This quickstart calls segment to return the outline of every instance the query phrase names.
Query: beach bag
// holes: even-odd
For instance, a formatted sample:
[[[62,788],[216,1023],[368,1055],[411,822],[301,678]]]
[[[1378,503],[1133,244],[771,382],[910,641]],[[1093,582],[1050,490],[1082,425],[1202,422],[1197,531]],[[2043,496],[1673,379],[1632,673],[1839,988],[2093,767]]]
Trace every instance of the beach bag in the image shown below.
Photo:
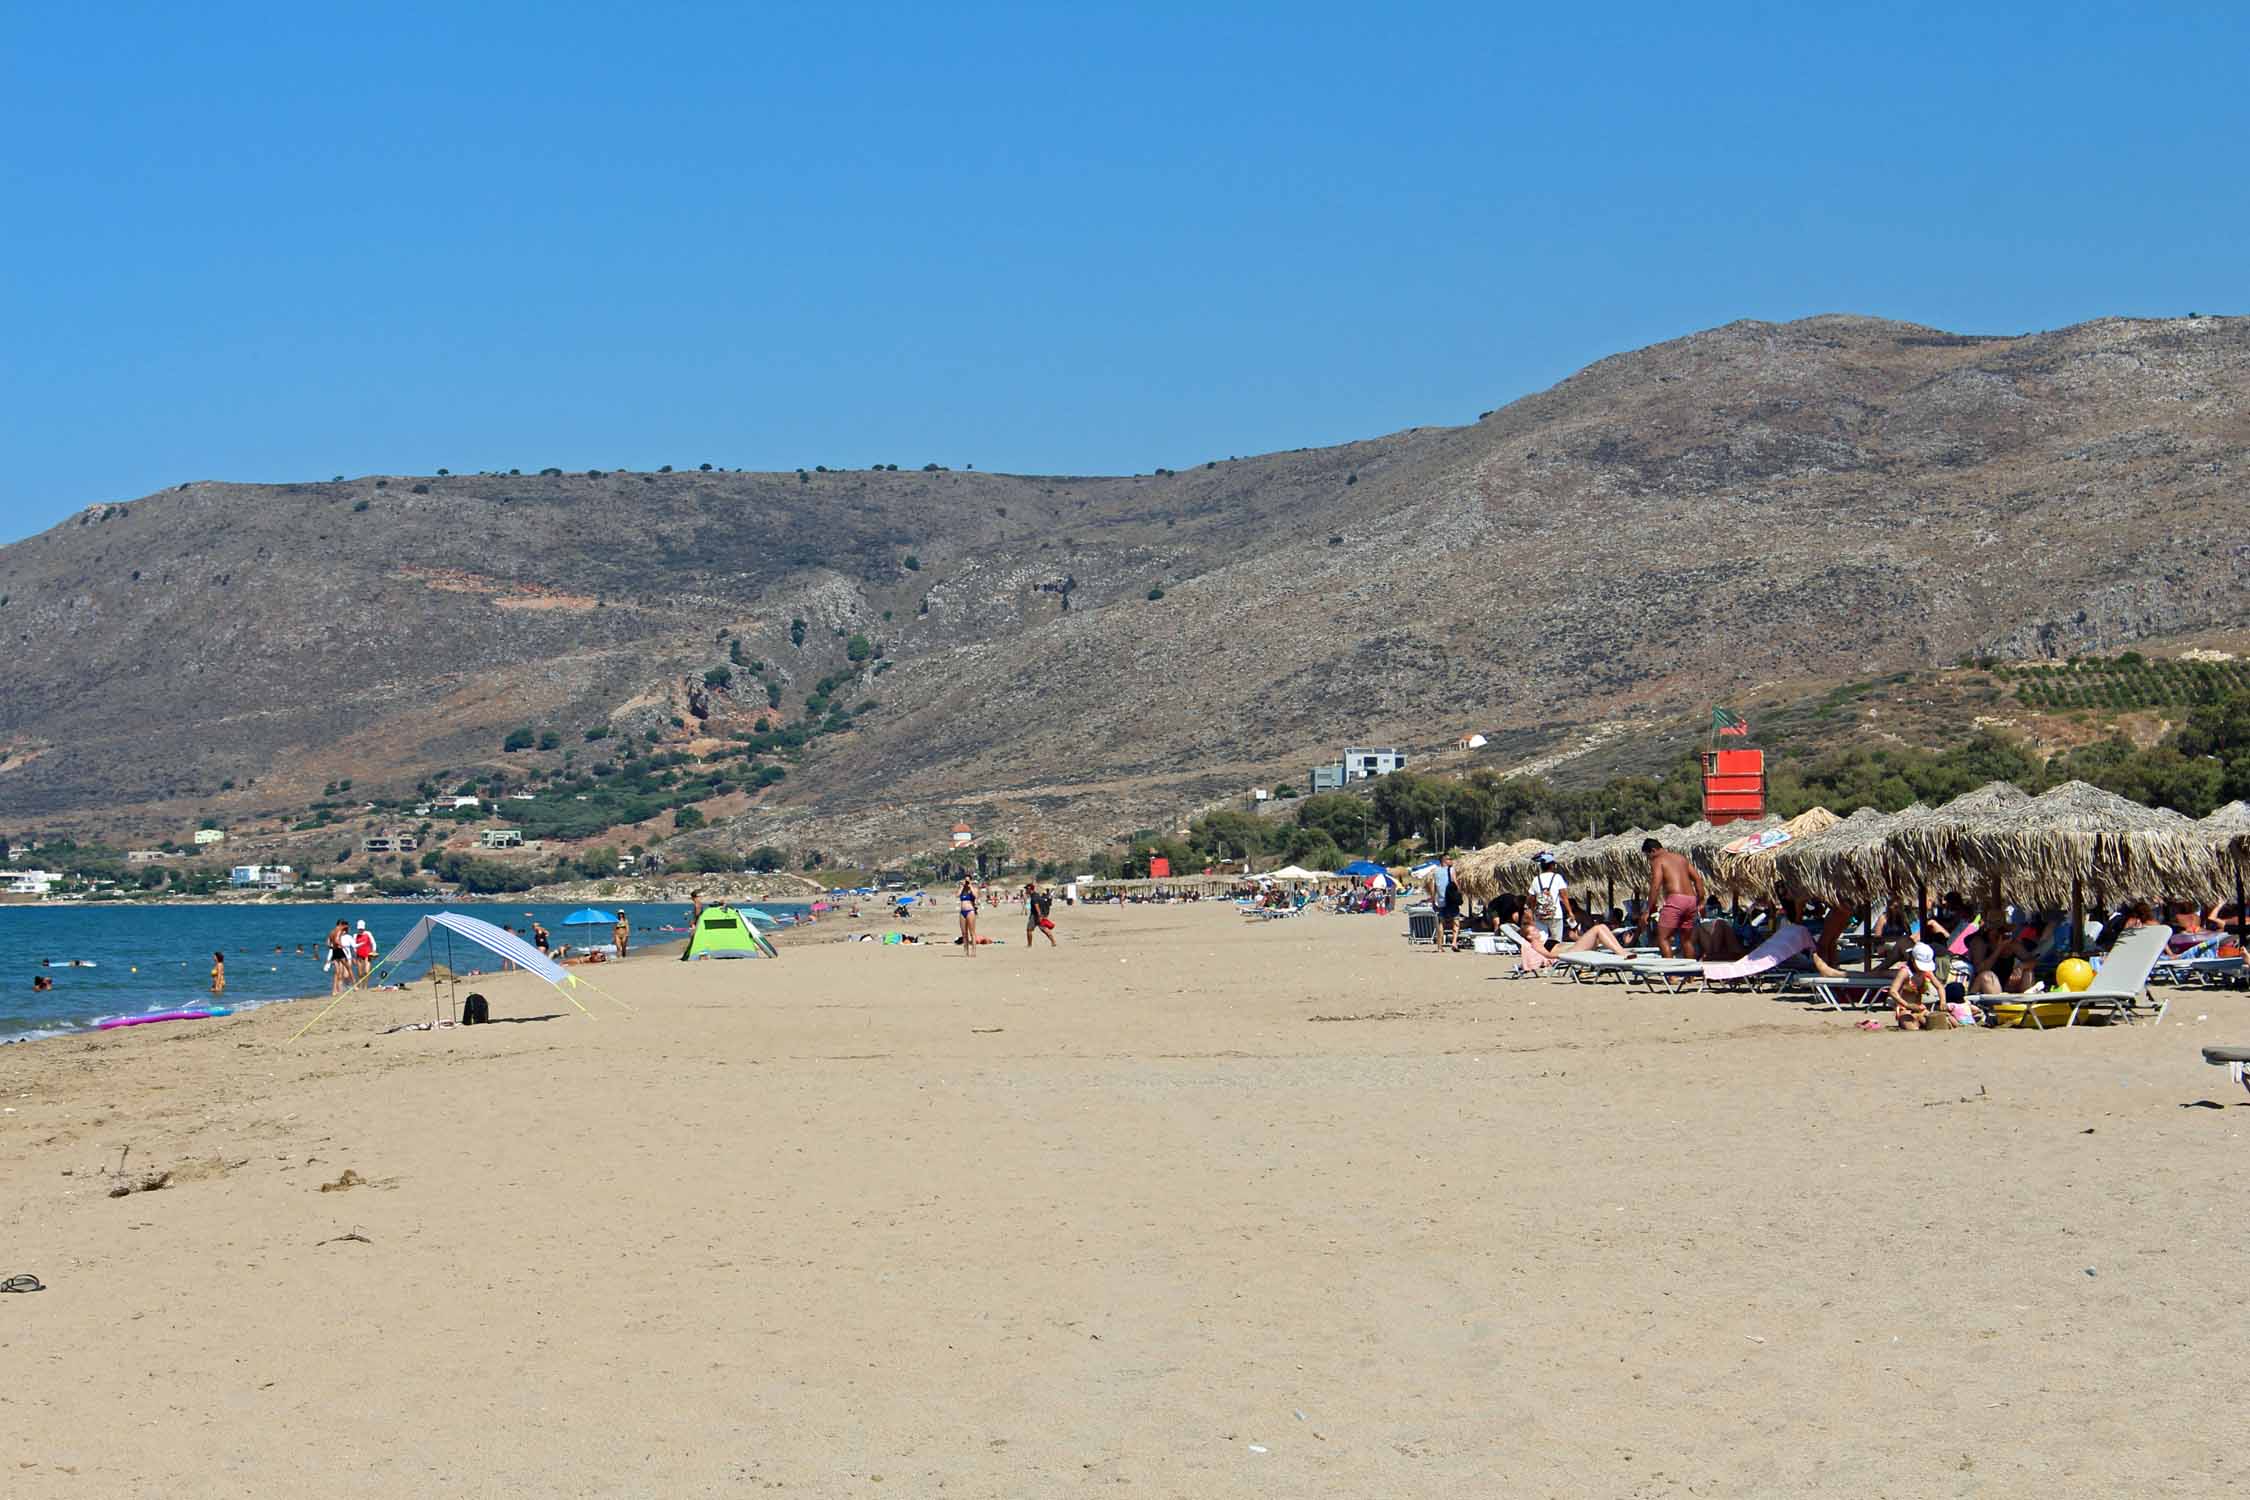
[[[487,998],[481,994],[473,992],[464,998],[461,1019],[462,1026],[490,1023],[489,1004]]]

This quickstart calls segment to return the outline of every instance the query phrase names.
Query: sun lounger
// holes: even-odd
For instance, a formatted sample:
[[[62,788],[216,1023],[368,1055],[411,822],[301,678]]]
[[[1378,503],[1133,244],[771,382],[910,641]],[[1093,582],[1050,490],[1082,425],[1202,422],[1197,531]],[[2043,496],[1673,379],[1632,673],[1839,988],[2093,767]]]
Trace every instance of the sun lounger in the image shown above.
[[[2250,961],[2241,956],[2228,957],[2172,958],[2159,961],[2152,971],[2150,982],[2188,988],[2215,988],[2235,984],[2244,978]]]
[[[1817,1000],[1829,1010],[1841,1012],[1848,1009],[1882,1009],[1888,1005],[1887,992],[1894,978],[1890,973],[1850,974],[1835,978],[1824,977],[1816,973],[1795,972],[1792,983],[1784,989],[1808,989]]]
[[[1628,982],[1652,993],[1677,994],[1704,983],[1704,965],[1699,961],[1690,959],[1653,957],[1624,960],[1625,976]]]
[[[1558,955],[1554,966],[1574,982],[1587,983],[1608,980],[1624,982],[1633,960],[1605,952],[1581,952]]]
[[[2209,1064],[2227,1067],[2235,1081],[2250,1091],[2250,1047],[2228,1046],[2208,1046],[2202,1049],[2204,1060]]]
[[[2144,1002],[2154,1007],[2159,1025],[2168,1008],[2169,998],[2159,1003],[2150,995],[2150,977],[2163,956],[2173,929],[2152,924],[2125,932],[2111,949],[2091,986],[2074,994],[2065,993],[2073,1004],[2067,1024],[2076,1024],[2080,1016],[2091,1008],[2103,1010],[2132,1022]],[[2039,1022],[2034,1008],[2033,1020]]]

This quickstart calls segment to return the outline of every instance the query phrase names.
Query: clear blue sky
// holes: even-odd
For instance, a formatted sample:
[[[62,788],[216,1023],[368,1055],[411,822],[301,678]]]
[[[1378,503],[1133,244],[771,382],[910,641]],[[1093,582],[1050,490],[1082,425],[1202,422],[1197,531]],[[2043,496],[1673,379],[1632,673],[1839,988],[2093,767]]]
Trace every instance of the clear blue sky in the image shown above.
[[[17,0],[0,55],[0,540],[191,477],[266,480],[480,468],[947,464],[1022,471],[1127,472],[1468,419],[1608,353],[1733,319],[1858,310],[1971,331],[2023,331],[2109,314],[2249,310],[2250,197],[2241,184],[2250,6],[1580,4],[996,5],[512,4],[40,6]]]

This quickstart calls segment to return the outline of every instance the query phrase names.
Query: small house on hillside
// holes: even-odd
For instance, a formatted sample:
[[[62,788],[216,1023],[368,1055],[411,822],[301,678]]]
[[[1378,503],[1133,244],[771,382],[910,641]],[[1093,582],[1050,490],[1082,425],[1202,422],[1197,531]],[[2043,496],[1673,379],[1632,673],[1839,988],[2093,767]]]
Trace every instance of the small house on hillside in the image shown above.
[[[971,826],[963,822],[954,824],[950,838],[950,843],[952,848],[965,848],[975,841]]]
[[[193,836],[193,842],[199,846],[215,845],[224,841],[227,836],[223,830],[206,828],[197,830]]]
[[[481,847],[494,850],[521,847],[523,843],[521,830],[513,828],[492,828],[481,831]]]

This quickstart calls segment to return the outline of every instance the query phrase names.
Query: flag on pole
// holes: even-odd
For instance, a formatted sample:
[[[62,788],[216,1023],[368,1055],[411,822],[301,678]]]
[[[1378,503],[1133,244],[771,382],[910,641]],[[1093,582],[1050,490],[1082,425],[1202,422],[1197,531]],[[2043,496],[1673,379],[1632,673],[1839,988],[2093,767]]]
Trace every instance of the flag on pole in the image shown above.
[[[1748,733],[1747,721],[1739,714],[1726,708],[1715,708],[1713,712],[1713,734],[1719,736],[1732,736],[1745,737]]]

